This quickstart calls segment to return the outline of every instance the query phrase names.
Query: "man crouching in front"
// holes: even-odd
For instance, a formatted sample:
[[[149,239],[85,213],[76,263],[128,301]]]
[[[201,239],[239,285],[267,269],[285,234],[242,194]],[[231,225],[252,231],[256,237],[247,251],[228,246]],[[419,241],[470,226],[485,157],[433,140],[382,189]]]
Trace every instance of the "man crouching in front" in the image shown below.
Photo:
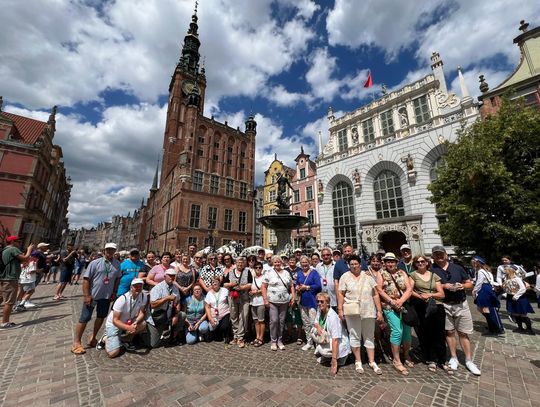
[[[148,294],[142,292],[144,280],[138,278],[134,278],[131,283],[129,291],[121,296],[117,298],[106,320],[105,333],[98,344],[98,350],[104,347],[108,357],[113,358],[120,355],[124,349],[131,350],[133,348],[130,342],[134,335],[146,333],[146,312],[148,301]]]

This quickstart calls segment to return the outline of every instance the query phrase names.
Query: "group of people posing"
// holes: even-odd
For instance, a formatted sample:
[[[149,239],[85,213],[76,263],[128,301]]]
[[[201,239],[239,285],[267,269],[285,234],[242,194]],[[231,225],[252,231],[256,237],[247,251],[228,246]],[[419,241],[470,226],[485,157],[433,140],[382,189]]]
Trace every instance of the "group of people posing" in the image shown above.
[[[352,353],[356,372],[363,373],[365,364],[377,374],[384,373],[377,363],[388,356],[396,372],[406,376],[418,360],[424,362],[430,372],[440,369],[450,375],[458,368],[457,343],[461,345],[467,369],[477,376],[481,373],[473,361],[469,335],[473,333],[473,321],[465,290],[472,290],[474,302],[486,319],[489,334],[497,335],[504,332],[499,313],[501,295],[506,297],[507,311],[517,325],[516,332],[534,335],[528,313],[534,312],[525,294],[527,287],[521,268],[505,257],[495,277],[482,257],[475,256],[471,263],[475,272],[472,278],[459,264],[450,261],[444,246],[433,246],[431,258],[423,255],[413,256],[410,246],[402,244],[400,259],[392,253],[375,253],[368,260],[356,256],[351,245],[345,245],[342,252],[325,247],[318,253],[307,258],[298,248],[290,258],[269,254],[262,248],[257,255],[234,257],[230,254],[203,253],[190,246],[188,251],[164,252],[158,262],[155,252],[148,252],[143,260],[138,249],[131,249],[127,258],[117,259],[115,243],[107,243],[101,256],[91,261],[82,276],[83,305],[71,350],[74,354],[86,353],[81,341],[86,327],[96,310],[96,318],[87,345],[105,350],[109,357],[119,356],[124,350],[139,346],[150,348],[175,345],[184,342],[191,345],[201,341],[222,341],[244,349],[248,337],[253,348],[268,343],[272,351],[285,350],[285,343],[296,342],[305,351],[312,351],[319,363],[328,364],[335,375]],[[419,341],[414,359],[411,354],[413,328]],[[19,257],[31,258],[31,253],[19,253]],[[104,335],[97,336],[105,320]],[[368,359],[363,360],[362,345]],[[69,251],[61,254],[68,258]]]
[[[472,290],[478,308],[486,317],[489,331],[497,335],[502,330],[497,305],[488,301],[497,300],[496,281],[481,257],[475,257],[472,263],[476,270],[475,283],[460,265],[450,262],[444,246],[433,246],[431,258],[421,255],[413,257],[410,246],[402,245],[400,259],[392,253],[373,254],[367,262],[354,254],[351,245],[343,246],[343,253],[326,248],[309,258],[297,250],[291,258],[267,254],[263,249],[256,255],[235,258],[230,254],[204,254],[191,247],[188,252],[163,253],[157,265],[155,253],[149,252],[143,262],[137,249],[132,249],[128,258],[119,263],[114,257],[116,246],[110,242],[104,249],[104,257],[91,262],[84,275],[84,303],[71,352],[78,354],[86,352],[80,341],[95,306],[98,315],[88,345],[104,348],[110,357],[118,356],[125,347],[129,348],[134,336],[139,336],[142,346],[174,345],[182,341],[192,345],[200,341],[218,340],[243,348],[249,335],[253,347],[261,347],[265,342],[268,322],[270,350],[285,350],[285,335],[292,339],[295,329],[302,328],[295,339],[304,351],[313,351],[320,363],[328,363],[334,375],[353,353],[356,372],[364,373],[361,345],[366,349],[368,367],[378,374],[383,373],[376,361],[386,353],[392,361],[393,369],[406,376],[415,363],[411,356],[412,328],[418,337],[420,358],[431,372],[440,369],[450,375],[458,368],[457,346],[458,340],[465,356],[465,367],[475,375],[481,375],[473,360],[469,336],[473,331],[473,321],[465,290]],[[500,285],[507,295],[508,309],[524,332],[533,333],[526,314],[533,311],[523,293],[524,283],[516,272],[517,267],[509,263],[504,267]],[[99,340],[96,335],[106,317],[105,333]],[[109,303],[114,299],[114,305],[109,313]],[[447,361],[447,346],[450,356]]]

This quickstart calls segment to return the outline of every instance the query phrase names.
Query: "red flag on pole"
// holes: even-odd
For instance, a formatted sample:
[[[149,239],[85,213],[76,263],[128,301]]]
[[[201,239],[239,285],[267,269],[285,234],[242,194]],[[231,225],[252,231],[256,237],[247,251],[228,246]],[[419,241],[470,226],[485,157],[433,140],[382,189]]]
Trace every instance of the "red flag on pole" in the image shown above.
[[[371,71],[369,71],[367,79],[365,82],[363,86],[364,88],[368,88],[372,86],[373,85],[372,80],[372,78]]]

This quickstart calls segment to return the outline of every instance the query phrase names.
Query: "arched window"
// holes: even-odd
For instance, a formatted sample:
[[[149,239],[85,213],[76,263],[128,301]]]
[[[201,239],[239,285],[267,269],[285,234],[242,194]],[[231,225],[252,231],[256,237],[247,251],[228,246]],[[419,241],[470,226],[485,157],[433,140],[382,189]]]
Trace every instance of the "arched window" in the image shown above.
[[[391,218],[405,215],[402,194],[399,177],[393,172],[388,170],[384,170],[375,178],[373,186],[377,220],[378,219]]]
[[[443,167],[445,164],[445,160],[443,156],[442,156],[435,160],[432,164],[430,170],[430,180],[431,182],[435,181],[438,177],[438,173],[439,169]]]
[[[340,181],[333,189],[332,194],[333,214],[334,232],[336,244],[346,242],[356,248],[357,246],[356,225],[354,212],[353,193],[352,187],[346,182]]]

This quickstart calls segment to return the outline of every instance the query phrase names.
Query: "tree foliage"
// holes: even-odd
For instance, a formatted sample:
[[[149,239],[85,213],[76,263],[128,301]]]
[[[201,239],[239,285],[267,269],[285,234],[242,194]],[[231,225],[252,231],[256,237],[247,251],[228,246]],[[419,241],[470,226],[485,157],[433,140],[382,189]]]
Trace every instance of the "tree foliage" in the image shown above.
[[[439,170],[437,180],[432,183],[429,188],[433,195],[431,201],[436,204],[438,212],[447,214],[447,221],[441,223],[439,232],[444,239],[448,240],[462,252],[474,251],[488,258],[496,264],[500,256],[507,252],[529,266],[539,260],[540,236],[540,111],[531,107],[525,107],[522,101],[512,101],[504,100],[499,113],[462,130],[455,144],[449,144],[444,166]]]

